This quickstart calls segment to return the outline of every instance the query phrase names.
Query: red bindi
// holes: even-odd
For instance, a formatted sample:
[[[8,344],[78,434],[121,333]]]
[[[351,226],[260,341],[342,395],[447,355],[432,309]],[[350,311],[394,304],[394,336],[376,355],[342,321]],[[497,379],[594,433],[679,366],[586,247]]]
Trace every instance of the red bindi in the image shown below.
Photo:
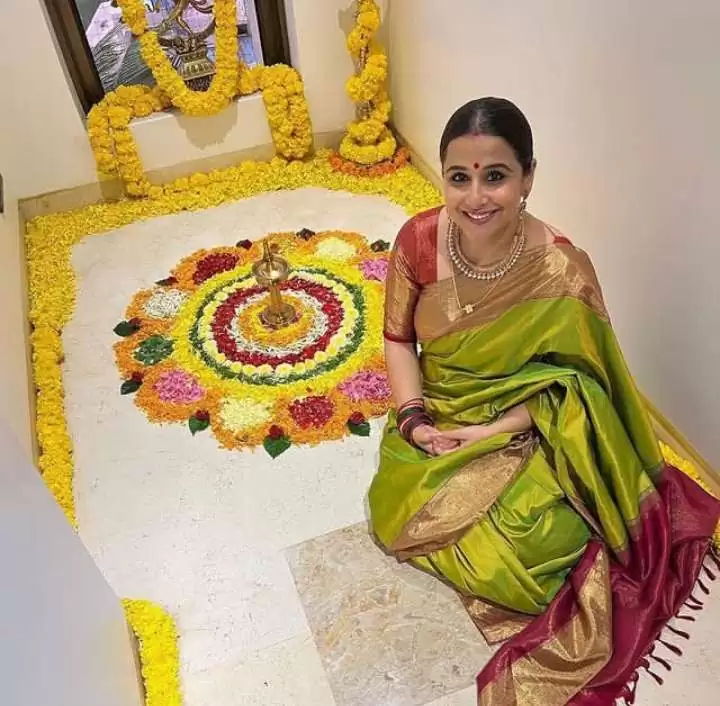
[[[473,168],[476,170],[477,170],[481,167],[480,166],[477,162],[473,164]]]

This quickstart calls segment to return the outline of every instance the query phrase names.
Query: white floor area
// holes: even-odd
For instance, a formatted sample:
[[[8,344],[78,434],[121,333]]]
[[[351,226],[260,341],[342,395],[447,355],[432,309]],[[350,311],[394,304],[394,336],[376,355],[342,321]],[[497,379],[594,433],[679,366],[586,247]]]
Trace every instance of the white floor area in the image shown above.
[[[244,453],[222,451],[211,434],[190,435],[184,425],[151,425],[128,397],[119,395],[120,382],[113,358],[114,329],[135,292],[164,277],[184,257],[199,249],[264,237],[268,232],[340,229],[390,241],[407,218],[401,208],[381,198],[314,189],[267,194],[211,210],[159,218],[85,240],[72,253],[78,280],[77,309],[64,334],[67,413],[75,450],[77,511],[81,537],[119,597],[151,599],[164,605],[175,617],[181,634],[182,679],[186,706],[344,706],[342,696],[333,693],[286,557],[286,549],[365,520],[365,496],[376,465],[380,423],[375,421],[370,439],[354,437],[314,448],[293,448],[273,462],[264,452]],[[718,703],[720,585],[695,623],[679,625],[692,633],[692,641],[672,640],[686,651],[683,658],[659,652],[675,666],[670,674],[656,664],[654,668],[667,681],[661,689],[647,676],[640,681],[637,703],[643,706],[707,706]],[[474,706],[475,690],[470,688],[434,701],[435,706]],[[366,706],[411,706],[409,701],[390,701]]]

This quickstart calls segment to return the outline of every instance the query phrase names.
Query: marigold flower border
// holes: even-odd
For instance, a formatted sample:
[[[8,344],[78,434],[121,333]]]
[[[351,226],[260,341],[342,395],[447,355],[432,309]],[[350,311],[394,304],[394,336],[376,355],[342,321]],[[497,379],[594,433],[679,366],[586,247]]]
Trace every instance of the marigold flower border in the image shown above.
[[[358,176],[334,170],[330,162],[330,151],[322,150],[311,160],[290,162],[278,157],[268,162],[244,162],[235,167],[179,179],[170,184],[161,197],[153,199],[137,199],[93,205],[77,210],[40,217],[28,222],[26,235],[33,370],[37,397],[36,424],[39,452],[38,464],[45,481],[73,527],[77,528],[73,488],[74,469],[71,443],[65,412],[62,366],[64,358],[61,336],[64,327],[73,314],[76,297],[76,279],[71,263],[72,248],[88,236],[99,235],[140,220],[192,210],[200,210],[271,191],[315,187],[361,194],[384,196],[412,215],[441,203],[440,194],[414,167],[407,166],[385,176]]]
[[[123,604],[126,620],[138,640],[140,665],[145,689],[145,706],[182,706],[183,702],[180,681],[179,641],[177,627],[171,615],[161,606],[146,600],[124,599]]]

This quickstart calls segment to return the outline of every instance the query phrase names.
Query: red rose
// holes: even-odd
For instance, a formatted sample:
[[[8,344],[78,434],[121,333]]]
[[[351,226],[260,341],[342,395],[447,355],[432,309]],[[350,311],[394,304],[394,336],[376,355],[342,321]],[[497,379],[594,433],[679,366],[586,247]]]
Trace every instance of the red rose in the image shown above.
[[[303,429],[320,428],[326,425],[332,417],[335,409],[332,401],[326,397],[320,396],[310,396],[303,399],[294,401],[290,406],[289,411],[295,423]]]
[[[135,328],[140,328],[141,324],[141,319],[137,317],[134,317],[128,321],[129,325]]]
[[[209,421],[210,417],[209,412],[205,410],[200,410],[195,413],[195,418],[199,421],[204,422]]]
[[[130,379],[134,382],[137,383],[142,383],[143,379],[143,375],[141,372],[137,371],[133,372]]]
[[[239,260],[238,256],[228,253],[220,253],[212,253],[203,258],[197,265],[193,277],[195,284],[201,284],[217,274],[235,269]]]
[[[360,412],[354,412],[349,419],[349,422],[354,425],[358,426],[365,423],[367,421],[364,415]]]
[[[283,438],[285,434],[284,430],[278,425],[272,425],[268,431],[268,438],[275,440]]]

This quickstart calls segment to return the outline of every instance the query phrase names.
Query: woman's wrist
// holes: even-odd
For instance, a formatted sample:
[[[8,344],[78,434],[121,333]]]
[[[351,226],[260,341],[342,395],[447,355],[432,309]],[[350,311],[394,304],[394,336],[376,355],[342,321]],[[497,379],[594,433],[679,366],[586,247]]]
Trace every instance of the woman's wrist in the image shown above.
[[[414,444],[413,435],[415,430],[423,426],[433,426],[433,420],[427,412],[422,398],[417,397],[407,401],[398,408],[397,413],[397,427],[400,434],[409,444]]]

